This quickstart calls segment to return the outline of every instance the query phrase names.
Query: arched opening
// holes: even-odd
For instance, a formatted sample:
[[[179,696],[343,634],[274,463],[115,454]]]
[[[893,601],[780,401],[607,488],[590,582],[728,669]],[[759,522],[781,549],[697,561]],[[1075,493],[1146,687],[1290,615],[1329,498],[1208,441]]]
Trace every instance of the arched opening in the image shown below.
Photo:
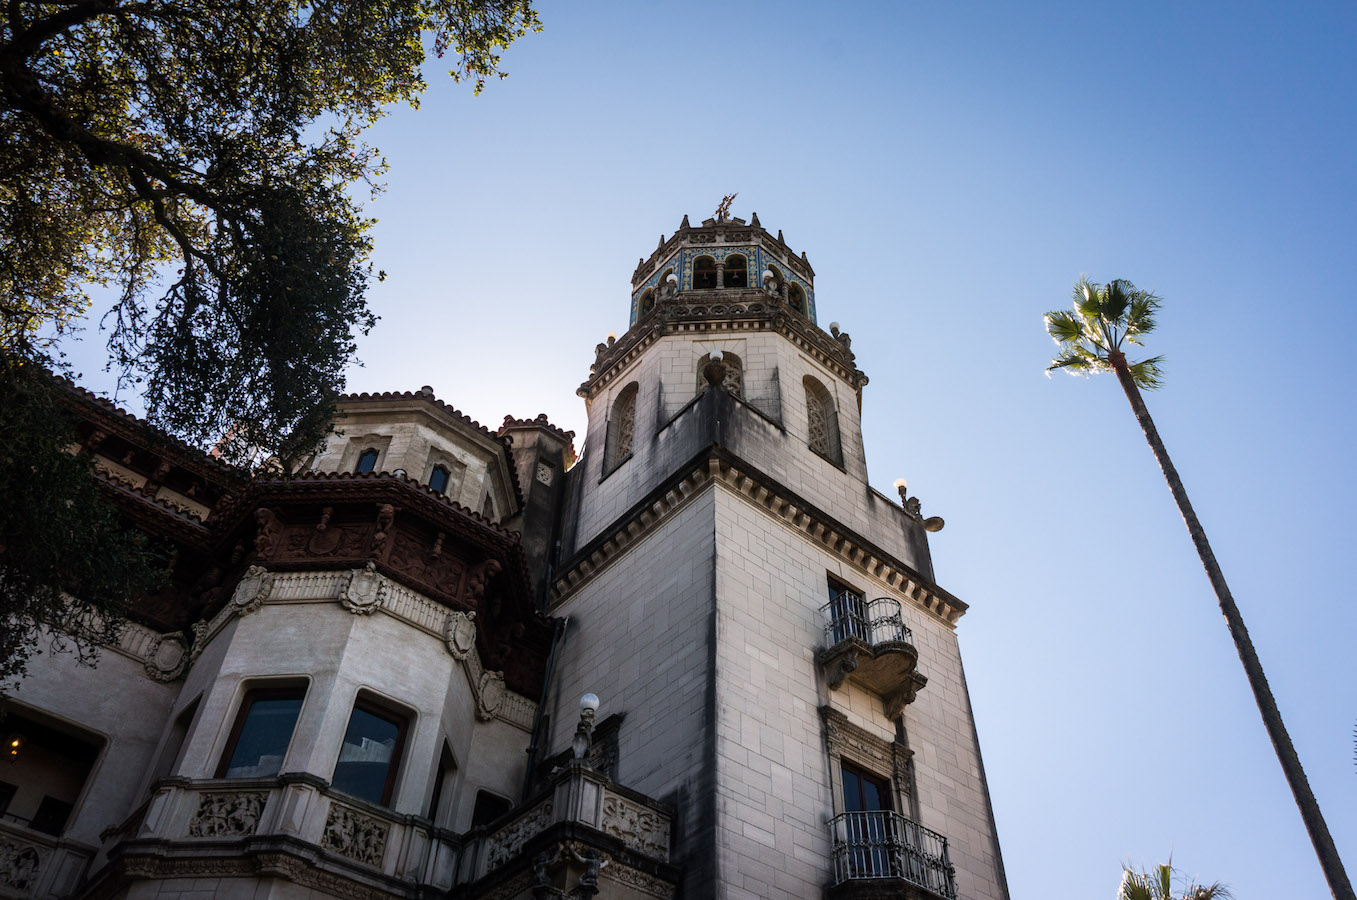
[[[789,286],[788,297],[788,303],[795,311],[803,315],[806,315],[806,304],[804,292],[800,286],[794,283]]]
[[[697,290],[715,289],[717,285],[717,274],[715,260],[709,256],[700,256],[693,261],[693,288]]]
[[[809,443],[810,448],[836,464],[841,464],[841,449],[836,407],[832,396],[824,385],[814,377],[808,375],[803,378],[807,412]]]
[[[652,289],[648,289],[642,293],[639,302],[639,315],[644,316],[651,312],[654,308],[655,302],[655,291]]]
[[[434,491],[441,494],[446,493],[450,476],[449,470],[441,464],[434,467],[429,477],[428,483],[430,488]]]
[[[726,372],[723,382],[724,389],[732,395],[743,399],[743,369],[741,359],[736,355],[727,351],[722,351],[722,361],[726,368]],[[698,361],[697,376],[697,389],[699,393],[707,388],[707,383],[703,373],[704,369],[711,361],[711,354],[706,354]]]
[[[374,448],[367,448],[359,454],[355,468],[355,472],[359,474],[370,473],[374,471],[379,455],[379,451]]]
[[[780,270],[774,265],[769,264],[766,271],[772,276],[771,280],[766,280],[763,286],[777,296],[781,296],[786,285],[785,280]]]
[[[609,414],[606,442],[604,472],[610,472],[628,459],[633,452],[636,412],[636,403],[639,387],[638,382],[633,382],[623,388],[614,401]]]
[[[744,288],[748,286],[747,267],[747,260],[743,255],[733,254],[726,258],[724,270],[724,286],[728,288]]]

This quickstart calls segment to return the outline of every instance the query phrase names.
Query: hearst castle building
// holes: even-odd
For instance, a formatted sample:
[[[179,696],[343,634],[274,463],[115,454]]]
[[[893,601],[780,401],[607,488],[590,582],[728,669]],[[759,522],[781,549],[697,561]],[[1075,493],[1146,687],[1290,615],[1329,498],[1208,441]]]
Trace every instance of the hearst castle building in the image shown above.
[[[967,605],[935,583],[927,538],[943,521],[922,516],[917,499],[887,497],[869,487],[859,420],[865,377],[838,325],[819,327],[811,264],[758,222],[720,215],[667,238],[633,273],[629,330],[597,347],[579,392],[589,412],[584,451],[542,415],[484,428],[424,388],[417,392],[345,395],[338,436],[291,478],[233,470],[73,386],[67,393],[83,424],[77,436],[110,500],[138,526],[177,548],[171,586],[138,601],[134,619],[92,669],[53,653],[34,658],[0,725],[0,896],[43,898],[628,898],[901,898],[1006,900],[1008,892],[955,632]]]

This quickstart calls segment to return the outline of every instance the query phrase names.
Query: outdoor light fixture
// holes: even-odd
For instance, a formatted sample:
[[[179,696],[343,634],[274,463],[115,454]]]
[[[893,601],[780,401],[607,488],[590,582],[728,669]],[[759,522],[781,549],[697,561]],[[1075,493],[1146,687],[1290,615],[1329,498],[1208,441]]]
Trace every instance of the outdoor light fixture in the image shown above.
[[[580,710],[580,718],[576,733],[572,741],[572,755],[576,761],[583,763],[588,755],[592,740],[592,733],[596,714],[600,704],[598,696],[590,692],[582,695],[579,702]]]

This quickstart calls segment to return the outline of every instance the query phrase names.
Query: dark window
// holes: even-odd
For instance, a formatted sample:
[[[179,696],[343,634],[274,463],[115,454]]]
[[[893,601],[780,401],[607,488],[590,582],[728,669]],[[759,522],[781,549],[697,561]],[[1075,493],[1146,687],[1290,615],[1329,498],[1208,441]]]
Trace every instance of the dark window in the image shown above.
[[[639,303],[639,315],[644,316],[653,310],[655,301],[655,294],[653,290],[648,289],[641,295]]]
[[[13,798],[18,786],[5,782],[0,782],[0,815],[3,815],[8,809],[9,805]]]
[[[740,255],[731,255],[725,260],[724,286],[730,288],[743,288],[748,286],[747,273],[747,263],[745,257]]]
[[[513,806],[512,802],[507,799],[482,790],[478,792],[473,812],[471,827],[475,828],[492,822],[499,818],[509,811]]]
[[[386,805],[390,803],[399,766],[406,726],[405,719],[361,698],[354,705],[332,780],[332,786],[337,790],[375,804]]]
[[[889,782],[843,761],[842,770],[845,812],[880,811],[891,809]]]
[[[68,819],[73,809],[72,804],[50,796],[44,796],[30,823],[32,829],[49,835],[60,836],[65,828]]]
[[[442,824],[443,818],[440,814],[444,796],[451,789],[451,782],[456,772],[455,760],[445,742],[441,751],[437,775],[427,814],[427,818],[436,824]]]
[[[440,493],[445,493],[449,482],[449,470],[445,467],[441,465],[437,465],[433,469],[429,479],[429,487],[434,491]]]
[[[845,815],[844,825],[850,844],[848,864],[857,877],[881,877],[898,873],[891,865],[893,857],[891,850],[896,827],[892,817],[888,813],[891,807],[889,782],[845,762],[841,766]]]
[[[805,296],[803,290],[797,285],[793,284],[789,286],[788,301],[794,310],[804,315],[806,312]]]
[[[866,601],[863,594],[839,582],[831,577],[828,581],[829,600],[834,642],[837,643],[849,637],[858,637],[869,642],[868,625],[866,613]]]
[[[717,278],[716,266],[713,258],[706,256],[702,256],[693,261],[693,288],[699,290],[716,288]]]
[[[217,778],[271,777],[278,774],[281,770],[303,702],[305,687],[255,689],[246,694],[217,772]]]
[[[173,723],[155,768],[152,773],[151,786],[174,770],[180,760],[182,750],[201,698],[197,698],[183,710]]]
[[[375,468],[379,455],[379,451],[374,448],[367,448],[359,455],[355,470],[356,473],[371,473]]]

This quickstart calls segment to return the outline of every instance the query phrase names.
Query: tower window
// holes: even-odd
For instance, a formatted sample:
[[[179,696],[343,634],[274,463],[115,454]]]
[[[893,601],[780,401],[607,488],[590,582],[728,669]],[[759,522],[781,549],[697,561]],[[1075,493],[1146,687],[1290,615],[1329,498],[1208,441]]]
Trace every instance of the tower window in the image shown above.
[[[841,450],[836,408],[832,396],[822,383],[810,375],[803,378],[803,386],[805,391],[810,448],[836,464],[841,464]]]
[[[446,493],[449,481],[450,474],[448,469],[441,464],[434,467],[429,477],[428,484],[431,489],[436,492],[442,494]]]
[[[746,258],[742,255],[734,254],[726,257],[724,271],[724,286],[730,288],[744,288],[748,286],[747,267]]]
[[[406,719],[360,697],[355,703],[332,778],[333,789],[375,804],[389,805],[396,781],[407,725]]]
[[[374,448],[368,448],[360,453],[355,468],[355,472],[361,474],[370,473],[374,471],[379,455],[379,451]]]
[[[653,289],[648,289],[640,296],[639,307],[639,316],[645,316],[654,309],[655,299],[655,293]]]
[[[806,304],[804,292],[800,286],[795,284],[790,284],[788,294],[788,302],[794,310],[803,315],[806,315]]]
[[[305,691],[303,686],[251,690],[246,694],[217,771],[217,778],[244,778],[273,776],[280,772],[302,707]]]
[[[724,389],[732,395],[743,399],[743,373],[741,359],[734,354],[726,351],[722,351],[722,361],[727,369],[723,382]],[[708,353],[698,361],[697,388],[699,392],[705,389],[707,382],[702,372],[712,359]]]
[[[629,457],[633,451],[637,396],[639,389],[638,383],[632,382],[621,391],[614,402],[609,415],[604,468],[605,473],[612,471]]]
[[[701,256],[693,261],[693,287],[698,290],[715,289],[717,285],[717,274],[715,260],[709,256]]]

